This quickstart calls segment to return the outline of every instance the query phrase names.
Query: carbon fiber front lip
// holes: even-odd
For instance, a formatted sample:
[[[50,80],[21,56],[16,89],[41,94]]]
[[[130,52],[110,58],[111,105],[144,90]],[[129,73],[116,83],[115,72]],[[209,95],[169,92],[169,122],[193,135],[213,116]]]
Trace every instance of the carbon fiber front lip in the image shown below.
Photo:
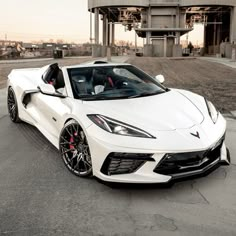
[[[187,177],[203,174],[220,163],[220,157],[218,158],[207,166],[203,168],[198,170],[192,171],[181,173],[171,175],[172,179],[173,180]]]

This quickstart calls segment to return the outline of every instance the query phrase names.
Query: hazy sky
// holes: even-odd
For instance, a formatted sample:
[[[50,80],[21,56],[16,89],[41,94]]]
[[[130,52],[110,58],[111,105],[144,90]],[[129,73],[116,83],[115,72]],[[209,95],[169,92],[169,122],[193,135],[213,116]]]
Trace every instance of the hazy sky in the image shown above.
[[[12,40],[19,40],[28,41],[37,40],[62,39],[79,43],[89,41],[90,33],[90,15],[87,9],[87,0],[13,0],[0,0],[1,4],[0,15],[0,40],[5,39],[5,35],[7,35],[7,39]],[[116,25],[116,39],[123,39],[131,41],[134,41],[134,32],[125,32],[123,26]],[[141,44],[143,40],[139,39],[139,44]],[[195,39],[198,36],[194,36]]]
[[[9,40],[22,40],[26,41],[43,39],[44,41],[52,38],[56,39],[60,39],[62,38],[66,40],[78,42],[84,42],[89,41],[90,33],[90,15],[87,6],[87,0],[39,0],[1,0],[0,19],[0,39],[4,39],[6,34]],[[119,26],[116,26],[117,39],[130,39],[134,40],[134,32],[125,33],[123,27]]]

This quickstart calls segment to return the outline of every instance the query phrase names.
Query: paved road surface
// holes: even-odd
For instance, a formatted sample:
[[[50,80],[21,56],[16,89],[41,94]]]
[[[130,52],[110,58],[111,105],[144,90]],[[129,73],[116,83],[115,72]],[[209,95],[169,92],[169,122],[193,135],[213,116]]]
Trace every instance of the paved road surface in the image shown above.
[[[229,167],[221,167],[207,177],[179,183],[170,188],[162,188],[155,186],[146,188],[140,187],[124,188],[126,187],[112,188],[92,179],[80,179],[69,173],[62,162],[57,151],[36,129],[26,124],[13,124],[6,115],[5,96],[5,90],[0,90],[0,217],[0,235],[26,236],[37,235],[66,235],[70,236],[105,235],[113,236],[124,235],[154,236],[159,235],[175,236],[224,235],[236,235],[236,149],[235,145],[236,135],[236,121],[232,119],[228,120],[227,142],[232,154],[233,164]]]

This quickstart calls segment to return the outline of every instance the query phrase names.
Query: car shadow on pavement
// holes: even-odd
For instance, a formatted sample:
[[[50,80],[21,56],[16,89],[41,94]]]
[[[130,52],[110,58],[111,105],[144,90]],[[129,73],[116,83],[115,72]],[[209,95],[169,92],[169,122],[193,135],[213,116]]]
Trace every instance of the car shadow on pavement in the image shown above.
[[[206,177],[220,167],[220,165],[217,165],[215,166],[206,172],[202,174],[200,174],[196,176],[192,176],[170,181],[166,183],[153,183],[149,184],[145,183],[144,184],[130,183],[124,183],[106,182],[101,180],[95,177],[94,177],[99,183],[103,184],[108,187],[112,189],[123,189],[142,190],[148,189],[152,190],[157,189],[169,189],[175,186],[175,184],[180,183],[188,183],[186,184],[192,183],[193,180],[195,180]]]

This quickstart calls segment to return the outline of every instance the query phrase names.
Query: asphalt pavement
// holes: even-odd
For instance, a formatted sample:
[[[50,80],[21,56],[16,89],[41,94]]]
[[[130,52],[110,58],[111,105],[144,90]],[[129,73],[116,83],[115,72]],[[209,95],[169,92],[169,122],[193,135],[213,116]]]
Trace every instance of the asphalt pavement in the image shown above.
[[[0,235],[28,236],[37,235],[52,235],[85,236],[90,235],[128,236],[138,235],[142,236],[163,235],[171,236],[228,235],[236,235],[236,148],[235,144],[236,136],[236,119],[231,115],[227,115],[228,126],[226,140],[231,153],[232,166],[222,166],[206,177],[177,183],[171,187],[151,186],[120,186],[115,188],[99,182],[95,178],[87,179],[79,178],[71,174],[65,167],[57,151],[37,129],[24,123],[18,124],[12,123],[7,115],[6,102],[6,88],[0,91]]]

